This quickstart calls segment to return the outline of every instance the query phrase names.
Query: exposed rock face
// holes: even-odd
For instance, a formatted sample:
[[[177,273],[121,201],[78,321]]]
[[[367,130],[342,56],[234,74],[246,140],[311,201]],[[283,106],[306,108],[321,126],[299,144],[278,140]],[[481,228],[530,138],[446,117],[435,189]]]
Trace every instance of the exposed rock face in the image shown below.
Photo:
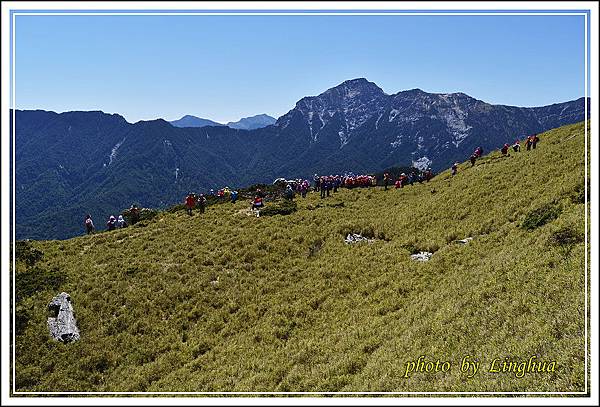
[[[67,293],[64,292],[54,297],[48,306],[49,309],[53,316],[48,318],[48,326],[51,336],[56,340],[66,343],[76,341],[80,339],[79,329],[77,327],[70,296]]]

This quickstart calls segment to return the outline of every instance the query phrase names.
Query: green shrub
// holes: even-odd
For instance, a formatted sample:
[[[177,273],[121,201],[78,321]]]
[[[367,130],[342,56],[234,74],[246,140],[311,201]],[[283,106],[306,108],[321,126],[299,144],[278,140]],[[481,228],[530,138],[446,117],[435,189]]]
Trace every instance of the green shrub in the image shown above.
[[[25,298],[29,297],[35,293],[46,290],[58,291],[59,287],[64,283],[65,279],[64,275],[55,266],[49,270],[46,270],[39,267],[35,267],[16,273],[15,277],[16,281],[16,301],[19,302]]]
[[[40,250],[33,247],[29,241],[18,241],[15,243],[16,261],[20,261],[24,262],[27,266],[31,267],[42,258],[44,253]]]
[[[296,211],[297,211],[297,205],[295,201],[287,200],[283,200],[285,201],[274,202],[264,208],[260,210],[260,215],[263,216],[284,215],[288,215]]]
[[[525,229],[530,231],[542,226],[550,222],[555,219],[561,214],[561,208],[556,202],[552,202],[547,204],[543,205],[532,211],[527,214],[521,226]]]
[[[583,182],[577,184],[570,194],[570,198],[572,202],[576,204],[580,204],[585,203],[585,187]],[[588,203],[589,201],[589,187],[588,189]]]
[[[131,209],[127,209],[122,212],[122,214],[128,226],[142,222],[146,224],[160,213],[158,210],[147,208],[139,208],[139,213],[137,221],[133,217]]]
[[[551,235],[550,239],[550,243],[561,246],[568,246],[579,243],[583,242],[584,238],[583,234],[576,230],[572,227],[565,227],[556,231]]]

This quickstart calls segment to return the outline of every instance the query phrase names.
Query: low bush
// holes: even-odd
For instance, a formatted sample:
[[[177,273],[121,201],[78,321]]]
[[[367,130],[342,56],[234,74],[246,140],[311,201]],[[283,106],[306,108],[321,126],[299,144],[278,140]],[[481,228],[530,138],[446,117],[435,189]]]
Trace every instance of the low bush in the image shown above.
[[[579,243],[583,242],[584,238],[583,234],[571,227],[565,227],[556,231],[551,235],[550,239],[550,243],[555,245],[564,246],[568,246]]]
[[[525,218],[521,226],[525,229],[530,231],[542,226],[550,222],[555,219],[561,214],[561,208],[556,202],[552,202],[541,206],[528,213]]]
[[[17,241],[15,245],[16,261],[20,261],[24,262],[27,266],[31,267],[43,257],[43,252],[40,250],[33,247],[30,242],[26,241]]]
[[[29,297],[37,292],[47,290],[58,291],[59,287],[63,284],[65,280],[64,276],[56,267],[46,270],[39,267],[35,267],[16,273],[16,301],[19,302],[25,298]]]
[[[287,200],[283,200],[285,201],[274,202],[270,204],[264,208],[260,210],[260,215],[263,216],[286,215],[288,215],[296,211],[297,211],[297,205],[295,201]]]

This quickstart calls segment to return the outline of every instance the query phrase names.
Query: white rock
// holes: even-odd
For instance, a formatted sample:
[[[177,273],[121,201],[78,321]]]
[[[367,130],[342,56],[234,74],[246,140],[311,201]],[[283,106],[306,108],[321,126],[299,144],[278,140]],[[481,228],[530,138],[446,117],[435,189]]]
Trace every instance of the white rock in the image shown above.
[[[49,310],[53,313],[54,317],[49,317],[47,321],[48,326],[51,336],[56,340],[66,343],[76,341],[80,339],[80,334],[76,322],[70,296],[67,293],[64,292],[54,297],[48,306]]]
[[[421,251],[421,252],[411,255],[411,259],[417,261],[428,261],[431,257],[433,254],[433,253]]]

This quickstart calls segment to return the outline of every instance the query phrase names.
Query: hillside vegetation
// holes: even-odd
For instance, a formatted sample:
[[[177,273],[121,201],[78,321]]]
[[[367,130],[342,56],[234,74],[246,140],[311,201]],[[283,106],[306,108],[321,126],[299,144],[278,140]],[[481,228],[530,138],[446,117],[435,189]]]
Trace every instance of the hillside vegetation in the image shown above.
[[[481,158],[473,168],[466,161],[454,178],[446,170],[429,182],[399,189],[344,189],[323,201],[315,192],[304,199],[297,198],[297,210],[288,215],[247,216],[248,201],[210,206],[205,214],[190,217],[183,211],[163,212],[150,221],[125,229],[59,241],[35,241],[23,246],[17,265],[16,387],[18,391],[314,391],[318,392],[349,391],[387,392],[394,391],[584,391],[585,262],[584,227],[584,124],[578,123],[543,133],[537,149],[502,157],[497,151]],[[48,302],[62,290],[71,295],[82,339],[66,345],[50,339],[46,323]],[[538,361],[556,362],[555,372],[529,373],[519,378],[513,373],[489,373],[492,359],[526,361],[534,354]],[[451,362],[448,372],[415,372],[405,377],[406,363],[423,356],[426,361]],[[480,371],[471,379],[460,372],[461,360],[468,355],[481,361]],[[346,245],[342,239],[352,231],[377,239],[372,243]],[[409,255],[424,249],[434,253],[429,262],[414,262]],[[465,245],[454,241],[469,237],[474,239]]]

